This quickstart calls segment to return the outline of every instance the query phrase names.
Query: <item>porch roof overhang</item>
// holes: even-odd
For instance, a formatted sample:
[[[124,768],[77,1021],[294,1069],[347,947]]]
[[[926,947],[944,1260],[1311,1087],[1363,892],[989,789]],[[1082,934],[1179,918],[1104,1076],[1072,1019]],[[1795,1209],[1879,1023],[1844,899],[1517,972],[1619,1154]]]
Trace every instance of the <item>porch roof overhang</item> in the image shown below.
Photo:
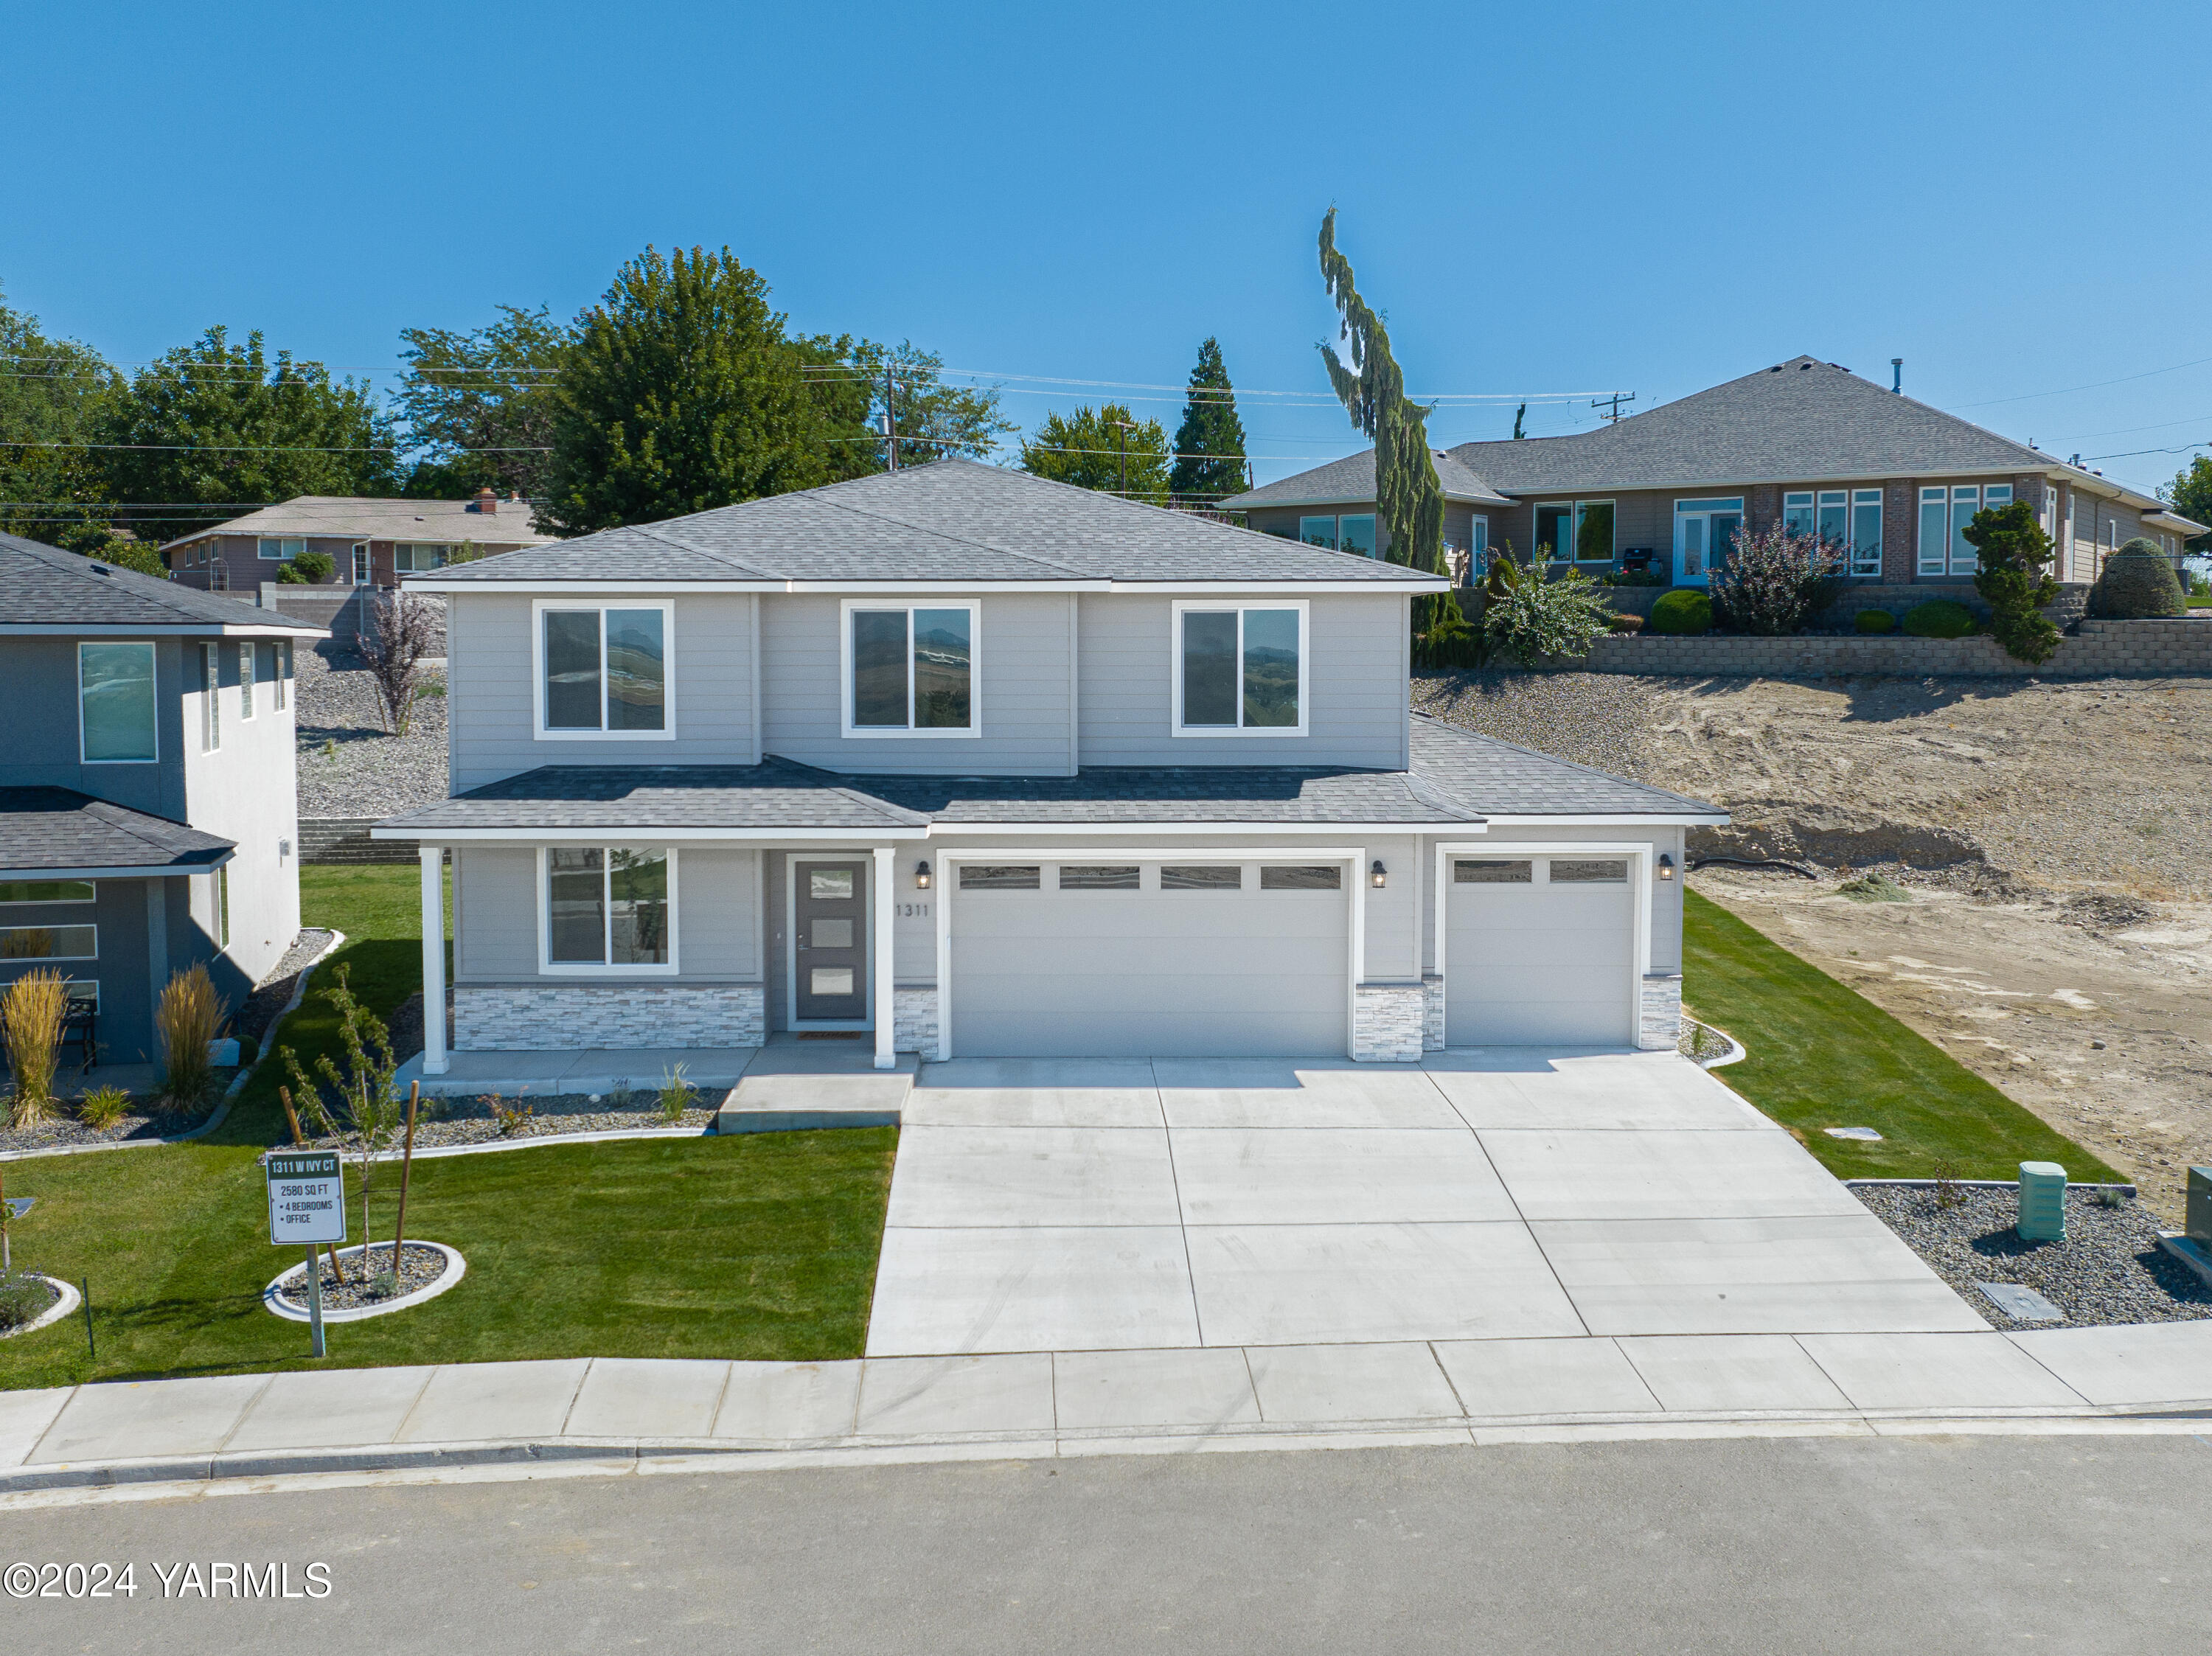
[[[0,787],[0,878],[70,879],[155,877],[208,873],[228,864],[234,853],[234,842],[156,816],[59,786]]]

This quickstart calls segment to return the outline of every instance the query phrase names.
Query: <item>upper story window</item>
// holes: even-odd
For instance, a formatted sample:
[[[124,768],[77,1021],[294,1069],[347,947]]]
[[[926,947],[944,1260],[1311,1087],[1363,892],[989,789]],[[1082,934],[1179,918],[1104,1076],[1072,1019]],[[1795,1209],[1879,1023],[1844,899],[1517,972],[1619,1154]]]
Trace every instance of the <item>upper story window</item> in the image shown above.
[[[1535,507],[1534,541],[1539,558],[1551,561],[1611,562],[1614,556],[1614,503],[1610,500],[1580,500],[1540,504]]]
[[[262,537],[258,538],[257,546],[258,558],[264,561],[289,561],[307,549],[307,540],[304,537]]]
[[[239,646],[240,689],[240,716],[245,721],[255,718],[256,671],[258,646],[253,641],[241,641]]]
[[[1372,558],[1377,552],[1377,516],[1372,513],[1352,514],[1301,516],[1297,538],[1306,543],[1349,552]]]
[[[220,646],[213,643],[204,643],[199,647],[201,677],[201,751],[216,752],[221,746],[221,726],[219,701],[220,670]]]
[[[1978,511],[2009,505],[2014,495],[2011,484],[1924,487],[1921,488],[1917,569],[1920,576],[1972,575],[1978,568],[1978,555],[1972,545],[1966,540],[1964,531]]]
[[[87,763],[152,762],[158,757],[155,682],[155,646],[149,642],[80,643],[79,646],[81,757]]]
[[[589,607],[541,601],[537,607],[537,735],[543,738],[668,739],[673,734],[667,661],[673,606],[665,602]]]
[[[450,555],[451,546],[442,544],[398,543],[393,548],[394,571],[398,573],[428,573],[444,567]]]
[[[1306,733],[1308,604],[1304,600],[1247,606],[1192,600],[1173,604],[1175,733],[1179,736],[1255,735],[1303,735]]]
[[[978,604],[971,602],[910,607],[849,600],[842,605],[843,727],[845,736],[978,736],[976,639]]]
[[[289,683],[292,670],[292,646],[289,640],[281,640],[272,646],[273,705],[276,711],[284,711],[289,706]]]

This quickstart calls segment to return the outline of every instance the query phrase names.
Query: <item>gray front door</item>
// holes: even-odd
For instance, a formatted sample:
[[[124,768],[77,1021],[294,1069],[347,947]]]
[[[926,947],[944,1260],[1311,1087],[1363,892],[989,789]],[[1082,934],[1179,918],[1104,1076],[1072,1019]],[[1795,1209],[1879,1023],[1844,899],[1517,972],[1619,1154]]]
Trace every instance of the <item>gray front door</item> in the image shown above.
[[[794,861],[793,931],[796,968],[795,1016],[799,1021],[864,1021],[867,1015],[867,972],[865,862]]]

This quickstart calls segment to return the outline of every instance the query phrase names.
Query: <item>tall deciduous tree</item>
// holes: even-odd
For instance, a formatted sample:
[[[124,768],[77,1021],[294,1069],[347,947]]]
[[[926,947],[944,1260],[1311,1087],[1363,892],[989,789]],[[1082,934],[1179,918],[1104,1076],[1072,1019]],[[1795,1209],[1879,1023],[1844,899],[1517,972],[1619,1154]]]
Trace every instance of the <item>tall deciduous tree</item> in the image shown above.
[[[1183,504],[1210,507],[1221,498],[1243,491],[1249,485],[1243,431],[1223,355],[1215,337],[1205,339],[1189,378],[1183,415],[1175,439],[1175,462],[1168,484],[1174,499]]]
[[[95,443],[104,413],[123,392],[123,379],[96,351],[79,343],[46,336],[36,318],[0,303],[0,529],[156,573],[161,567],[151,548],[113,530],[106,504],[112,499]]]
[[[800,373],[807,354],[786,336],[783,316],[769,308],[767,282],[729,251],[678,250],[668,257],[651,248],[623,265],[600,302],[582,313],[553,399],[550,461],[539,522],[572,536],[626,523],[647,522],[817,485],[835,476],[826,455],[831,420]]]
[[[138,372],[122,395],[106,401],[94,426],[102,472],[112,501],[168,503],[152,529],[167,540],[239,515],[239,509],[305,494],[391,496],[398,488],[392,422],[377,410],[369,387],[349,379],[334,380],[320,363],[295,361],[286,351],[270,358],[258,331],[236,345],[221,325]]]
[[[420,498],[465,499],[483,487],[535,498],[544,491],[553,413],[553,388],[576,333],[571,325],[551,319],[544,306],[534,311],[502,305],[501,319],[471,331],[413,327],[401,331],[408,367],[396,397],[398,417],[418,455],[405,482],[407,494]]]
[[[1335,301],[1352,363],[1347,367],[1330,342],[1319,343],[1334,390],[1356,427],[1374,440],[1378,514],[1389,534],[1388,559],[1431,573],[1443,573],[1443,494],[1425,432],[1426,409],[1407,398],[1383,322],[1358,293],[1352,264],[1335,246],[1335,209],[1324,216],[1319,239],[1320,265],[1327,290]],[[1450,592],[1415,598],[1412,616],[1416,665],[1472,665],[1480,646]]]
[[[834,477],[847,478],[884,471],[890,463],[883,422],[886,409],[892,414],[901,467],[957,456],[982,458],[994,452],[999,437],[1017,428],[1001,412],[998,388],[950,385],[943,380],[941,356],[907,341],[893,346],[847,337],[815,336],[799,342],[807,382],[827,420],[825,458]]]
[[[1021,446],[1020,467],[1032,474],[1155,505],[1166,505],[1169,495],[1169,466],[1166,434],[1158,420],[1135,422],[1127,406],[1108,403],[1095,409],[1081,406],[1070,417],[1051,412]]]
[[[2176,476],[2166,492],[2166,499],[2177,512],[2197,523],[2212,524],[2212,460],[2200,454]],[[2184,544],[2191,552],[2212,551],[2212,533],[2189,538]]]

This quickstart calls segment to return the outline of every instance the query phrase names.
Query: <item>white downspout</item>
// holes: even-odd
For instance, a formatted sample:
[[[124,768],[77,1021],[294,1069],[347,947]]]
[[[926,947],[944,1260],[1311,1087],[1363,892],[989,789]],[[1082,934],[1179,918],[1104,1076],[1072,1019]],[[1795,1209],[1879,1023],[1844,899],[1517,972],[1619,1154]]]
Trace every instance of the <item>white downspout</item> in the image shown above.
[[[423,1074],[443,1075],[449,1068],[447,1039],[442,846],[425,845],[420,846],[424,1036]]]
[[[872,955],[874,1034],[874,1068],[886,1070],[896,1066],[893,951],[894,889],[894,862],[896,846],[873,847],[872,913],[873,923]]]

